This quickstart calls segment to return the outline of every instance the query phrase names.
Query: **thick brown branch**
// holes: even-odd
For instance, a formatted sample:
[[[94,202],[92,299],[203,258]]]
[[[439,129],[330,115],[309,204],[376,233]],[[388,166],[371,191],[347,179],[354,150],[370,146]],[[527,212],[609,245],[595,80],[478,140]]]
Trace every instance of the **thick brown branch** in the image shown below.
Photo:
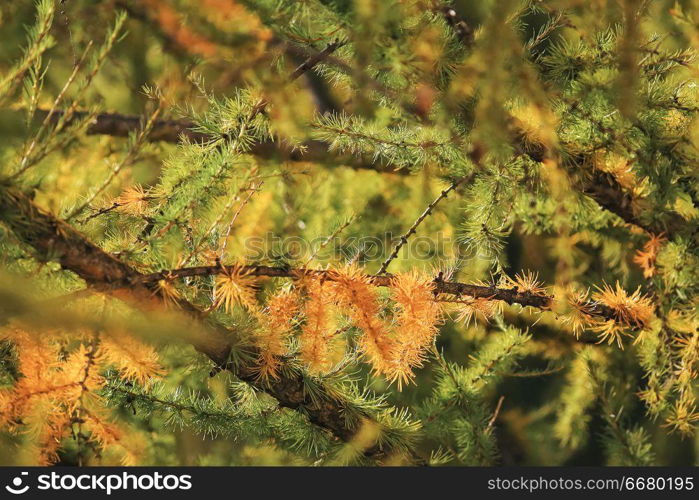
[[[328,144],[322,141],[310,140],[304,144],[303,149],[294,149],[274,141],[267,141],[256,143],[251,146],[250,154],[263,159],[275,159],[299,162],[319,163],[324,165],[345,166],[356,169],[376,171],[382,173],[393,173],[406,176],[409,172],[405,169],[397,169],[389,165],[374,161],[369,158],[364,158],[347,154],[329,153]],[[156,120],[147,138],[148,141],[176,143],[183,137],[192,142],[207,142],[214,138],[195,129],[196,125],[188,120],[180,119]],[[117,113],[100,113],[93,116],[87,127],[87,135],[107,135],[117,137],[126,137],[140,128],[142,123],[142,117]],[[78,121],[84,119],[88,116],[87,112],[75,111],[72,119]],[[62,115],[62,111],[55,111],[51,117],[51,121],[58,121]],[[39,109],[37,113],[37,118],[42,119],[48,114],[47,110]]]
[[[405,169],[396,169],[388,165],[375,162],[369,158],[338,154],[330,151],[327,143],[315,140],[305,143],[303,150],[290,148],[274,141],[265,141],[252,146],[250,153],[260,158],[289,160],[293,161],[347,166],[356,169],[406,175],[410,173]],[[631,195],[625,192],[612,176],[600,171],[595,171],[591,178],[580,180],[579,189],[594,200],[604,209],[616,215],[628,224],[634,225],[654,234],[666,233],[670,235],[678,229],[677,224],[672,221],[665,226],[645,223],[634,213]],[[88,125],[87,133],[91,135],[108,135],[118,137],[125,137],[139,129],[142,121],[141,117],[116,113],[100,113],[95,115]],[[148,137],[151,142],[178,142],[182,136],[193,142],[206,142],[213,138],[195,130],[195,124],[187,120],[178,119],[156,121]],[[539,162],[543,161],[543,151],[528,144],[523,152],[533,160]],[[74,120],[85,119],[87,112],[74,112]],[[52,122],[61,118],[61,112],[57,111],[51,116]],[[37,110],[37,116],[42,119],[47,114],[47,110]],[[575,163],[583,162],[584,158],[578,158]]]
[[[646,223],[635,214],[631,197],[612,176],[595,170],[591,177],[582,180],[577,187],[594,200],[604,209],[616,215],[628,224],[634,225],[654,234],[664,233],[670,236],[678,229],[676,221],[670,221],[666,224]],[[346,165],[353,168],[374,170],[386,172],[408,173],[403,169],[393,169],[389,166],[377,164],[370,159],[353,157],[346,155],[336,158],[328,150],[328,144],[318,141],[310,141],[304,153],[286,148],[282,145],[270,141],[255,145],[250,153],[262,157],[279,157],[297,161],[325,163],[330,159],[332,163]],[[195,130],[195,124],[187,120],[162,120],[156,122],[149,137],[149,141],[177,142],[182,135],[195,142],[203,142],[212,138]],[[118,136],[126,136],[140,127],[141,118],[113,113],[102,113],[96,115],[88,127],[88,134],[100,134]],[[331,54],[338,48],[342,46],[343,42],[335,41],[319,52],[307,53],[305,60],[290,74],[288,81],[293,81],[323,60],[335,65],[343,63],[330,59]],[[473,43],[473,33],[469,26],[461,20],[453,9],[435,1],[435,10],[441,11],[467,49]],[[519,148],[537,163],[543,161],[545,152],[540,146],[528,144],[520,132],[516,132]],[[260,113],[269,103],[263,99],[254,110],[255,114]],[[585,162],[583,158],[576,158],[575,163],[582,166]],[[59,112],[52,115],[51,120],[57,120],[61,116]],[[76,120],[85,114],[75,113]]]
[[[164,299],[158,291],[157,284],[144,282],[143,275],[90,242],[87,238],[68,224],[36,206],[25,194],[12,187],[0,184],[0,220],[6,224],[22,242],[32,247],[40,260],[57,260],[64,269],[72,271],[86,281],[93,288],[116,296],[142,308],[154,307],[160,304]],[[226,363],[231,347],[227,338],[229,332],[213,331],[206,336],[193,336],[187,340],[218,364]],[[203,317],[200,311],[187,301],[181,300],[176,305],[190,316],[197,318]]]
[[[169,270],[143,275],[141,279],[146,283],[190,277],[201,277],[229,273],[233,270],[237,270],[249,276],[296,279],[304,275],[317,275],[333,282],[337,275],[331,270],[324,270],[304,268],[290,268],[261,265],[220,265],[199,266]],[[438,277],[434,281],[436,293],[504,301],[509,305],[517,304],[548,311],[552,305],[554,297],[549,295],[520,291],[516,287],[510,288],[501,288],[494,286],[476,285],[453,281],[446,281]],[[586,314],[606,319],[618,320],[614,310],[595,301],[590,301],[583,307]],[[395,276],[388,274],[368,275],[375,286],[390,287]]]
[[[663,233],[670,235],[679,229],[676,219],[670,220],[664,225],[656,223],[648,224],[639,219],[632,208],[633,202],[632,198],[611,175],[595,170],[590,178],[584,179],[575,187],[597,202],[604,209],[620,217],[624,222],[638,227],[653,235]],[[473,34],[470,28],[458,16],[454,9],[436,2],[437,9],[444,13],[445,19],[462,42],[464,48],[469,49],[473,43]],[[527,155],[535,161],[540,162],[544,160],[545,152],[543,147],[529,144],[522,132],[513,127],[516,137],[517,146]],[[584,157],[574,158],[575,165],[581,166],[585,164]],[[562,14],[556,13],[556,20],[570,24],[569,20],[563,18]]]
[[[44,258],[55,256],[64,268],[74,272],[95,288],[112,292],[127,289],[139,298],[148,297],[162,300],[157,291],[156,285],[158,281],[179,278],[214,275],[228,272],[237,266],[202,266],[163,271],[144,275],[100,249],[69,225],[37,207],[23,194],[13,188],[0,186],[0,212],[4,221],[20,239],[31,246]],[[501,300],[507,303],[544,309],[551,308],[552,296],[520,292],[515,288],[509,289],[447,281],[436,279],[435,286],[437,293]],[[242,267],[244,272],[256,276],[295,278],[304,273],[321,275],[333,280],[333,272],[324,270],[298,269],[255,265]],[[201,346],[202,351],[220,365],[227,356],[231,347],[222,340],[209,346]],[[587,310],[588,314],[614,318],[612,310],[591,302]],[[370,276],[375,286],[390,286],[393,278],[390,274]],[[201,318],[201,313],[196,307],[185,301],[179,301],[178,307],[196,317]]]
[[[154,282],[162,279],[169,280],[187,277],[198,277],[228,273],[232,270],[239,269],[244,273],[251,276],[286,278],[297,278],[303,275],[317,275],[331,281],[335,279],[334,273],[330,270],[320,270],[304,268],[291,269],[287,268],[259,265],[237,266],[211,265],[168,270],[143,276],[144,282]],[[552,297],[519,292],[515,289],[507,289],[447,281],[436,279],[435,284],[435,292],[456,295],[461,295],[479,298],[488,298],[496,300],[502,300],[510,304],[517,304],[544,309],[550,308]],[[376,286],[386,287],[391,286],[394,276],[389,274],[370,275],[372,283]]]
[[[0,182],[0,220],[13,231],[18,238],[33,249],[40,260],[57,260],[63,268],[73,272],[85,280],[91,287],[119,298],[141,309],[162,305],[167,300],[160,292],[153,275],[144,275],[100,249],[71,226],[36,206],[30,198],[12,186]],[[350,442],[360,422],[349,417],[348,413],[364,415],[368,420],[373,416],[358,408],[353,408],[351,413],[346,410],[351,403],[328,394],[313,398],[308,394],[303,374],[297,371],[285,370],[278,379],[261,382],[258,378],[254,366],[240,362],[234,366],[227,361],[232,347],[238,340],[235,333],[205,317],[197,307],[185,300],[180,299],[175,301],[176,306],[198,321],[193,324],[193,330],[200,331],[204,326],[206,335],[193,335],[185,340],[191,343],[218,366],[233,370],[239,378],[276,398],[281,406],[302,411],[312,423],[324,428],[342,440]],[[378,458],[391,451],[375,447],[368,450],[365,454]],[[253,348],[248,348],[254,359],[256,353]]]
[[[626,192],[612,175],[593,168],[590,175],[579,180],[576,187],[583,193],[590,197],[604,209],[616,215],[628,224],[636,226],[652,234],[663,234],[670,235],[680,229],[677,220],[670,220],[664,225],[657,223],[646,223],[637,216],[633,208],[633,200],[630,194]],[[537,162],[543,162],[545,155],[544,147],[533,144],[522,145],[522,151],[533,160]],[[586,164],[586,159],[582,154],[571,159],[574,165],[580,166]],[[581,166],[578,170],[584,170]],[[520,138],[524,144],[524,139]]]

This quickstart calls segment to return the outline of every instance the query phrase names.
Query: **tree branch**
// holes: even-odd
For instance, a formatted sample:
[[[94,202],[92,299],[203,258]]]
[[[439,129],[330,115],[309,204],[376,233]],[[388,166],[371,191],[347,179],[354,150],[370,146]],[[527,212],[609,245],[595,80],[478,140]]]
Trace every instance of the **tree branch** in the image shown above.
[[[382,173],[409,175],[408,169],[393,168],[389,165],[375,162],[370,158],[337,154],[328,150],[328,144],[322,141],[313,140],[305,143],[303,150],[293,149],[273,141],[266,141],[254,144],[249,154],[266,159],[282,158],[297,162],[302,162],[341,165],[360,170],[372,170]],[[611,175],[595,170],[590,178],[579,181],[579,189],[595,201],[604,209],[620,217],[625,223],[633,225],[653,234],[665,233],[670,236],[679,229],[677,221],[669,221],[666,226],[657,223],[649,224],[642,221],[634,212],[632,199]],[[147,139],[152,142],[159,141],[177,143],[183,136],[192,142],[205,142],[211,140],[211,136],[195,130],[196,125],[192,122],[182,119],[156,120]],[[142,117],[115,113],[98,113],[87,126],[87,135],[108,135],[118,137],[126,137],[141,127]],[[544,158],[544,151],[540,148],[529,144],[520,150],[534,161],[541,162]],[[84,119],[88,112],[77,111],[73,113],[73,120]],[[62,115],[62,111],[55,111],[51,117],[51,121],[58,121]],[[48,114],[47,110],[40,109],[35,113],[41,118]],[[584,157],[573,159],[576,164],[584,163]]]
[[[375,162],[370,158],[328,152],[328,143],[316,140],[311,140],[304,143],[303,149],[292,149],[284,144],[273,141],[263,141],[251,145],[250,154],[263,159],[285,159],[293,161],[347,166],[359,170],[372,170],[381,173],[389,173],[408,176],[408,170],[395,168],[390,165]],[[181,119],[155,120],[146,141],[176,143],[183,137],[192,142],[198,143],[210,141],[213,137],[195,130],[196,125],[192,121]],[[87,135],[107,135],[115,137],[125,137],[141,128],[143,120],[138,116],[104,112],[94,115],[87,127]],[[74,111],[72,119],[78,121],[86,118],[90,113],[83,111]],[[62,111],[54,111],[51,117],[51,122],[57,122],[62,115]],[[48,114],[48,110],[38,109],[35,115],[41,119]]]
[[[448,23],[459,39],[464,48],[470,48],[473,44],[475,40],[474,31],[458,14],[453,7],[449,6],[438,0],[434,2],[434,10],[442,13],[446,22]]]
[[[112,295],[142,310],[162,306],[168,299],[160,292],[155,275],[144,275],[105,252],[68,224],[35,205],[28,196],[5,182],[0,182],[0,218],[15,234],[23,242],[33,248],[40,260],[57,260],[64,269],[74,272],[96,290]],[[185,340],[212,360],[217,367],[229,369],[239,378],[276,398],[281,406],[301,411],[315,424],[327,430],[343,441],[351,441],[360,424],[359,420],[348,415],[358,415],[370,420],[375,420],[375,415],[371,411],[356,407],[352,402],[337,395],[336,391],[310,395],[302,372],[290,369],[282,371],[279,378],[266,381],[260,381],[253,365],[241,361],[234,366],[229,360],[231,349],[239,340],[234,332],[205,316],[201,310],[186,300],[175,298],[175,306],[197,321],[197,329],[205,327],[206,336],[195,335]],[[392,451],[377,445],[366,451],[365,455],[379,460]],[[249,350],[254,359],[256,352],[252,346]]]
[[[190,277],[200,277],[223,274],[228,274],[232,271],[237,270],[248,276],[296,279],[304,275],[322,276],[325,280],[334,281],[337,275],[331,270],[324,270],[304,268],[290,268],[261,265],[219,265],[199,266],[160,271],[160,272],[142,275],[141,279],[146,283]],[[515,287],[511,288],[499,288],[495,286],[484,286],[452,281],[445,281],[438,276],[434,281],[435,293],[503,301],[511,305],[515,304],[532,307],[543,310],[549,310],[552,305],[554,296],[520,291]],[[592,316],[597,316],[607,319],[617,319],[613,310],[594,301],[589,301],[584,307],[586,313]],[[391,286],[394,278],[392,274],[382,274],[368,275],[374,286],[385,287]]]
[[[594,200],[604,209],[620,217],[624,222],[641,228],[649,233],[656,234],[664,233],[671,237],[673,233],[680,229],[678,220],[672,220],[664,224],[644,222],[635,214],[631,197],[612,176],[599,171],[594,171],[591,176],[581,181],[578,186],[579,190]],[[329,159],[334,163],[345,165],[357,169],[368,169],[386,173],[409,173],[404,169],[391,169],[390,165],[376,164],[372,159],[354,157],[346,155],[338,157],[328,151],[328,145],[320,141],[308,141],[305,153],[289,149],[270,140],[253,146],[251,153],[262,158],[284,157],[294,161],[326,163]],[[211,140],[210,136],[194,130],[195,124],[187,120],[159,120],[154,123],[148,140],[153,141],[178,142],[183,135],[193,142],[203,142]],[[141,118],[115,113],[102,113],[97,115],[88,126],[88,134],[98,134],[118,136],[126,136],[140,127]],[[308,51],[305,60],[289,76],[288,81],[293,81],[323,60],[334,65],[340,64],[344,70],[349,70],[343,62],[335,60],[328,60],[332,53],[345,43],[336,40],[327,45],[323,51],[317,52]],[[443,14],[466,48],[470,48],[473,42],[473,31],[464,21],[459,18],[454,9],[439,2],[435,2],[434,9]],[[526,138],[517,136],[517,141],[519,149],[536,162],[542,162],[546,153],[540,145],[527,144]],[[255,110],[255,114],[260,112],[268,105],[267,101],[263,99]],[[56,111],[50,117],[52,121],[60,119],[61,111]],[[584,164],[584,157],[574,158],[574,164],[580,165]],[[84,118],[85,113],[76,112],[74,119]],[[46,115],[46,111],[38,110],[38,116]]]
[[[677,220],[670,220],[664,225],[656,223],[645,223],[637,217],[633,209],[633,199],[611,175],[596,170],[592,173],[591,178],[585,179],[577,186],[582,192],[594,200],[604,209],[620,217],[624,222],[638,227],[652,234],[659,234],[663,232],[669,236],[679,229]],[[468,25],[459,18],[455,10],[436,1],[435,8],[443,13],[447,22],[461,41],[464,48],[469,49],[474,43],[473,32]],[[528,144],[521,132],[517,132],[516,145],[536,162],[543,162],[545,155],[543,146]],[[574,158],[574,163],[579,166],[584,165],[584,157]],[[569,22],[562,14],[557,13],[558,20]]]
[[[397,257],[400,250],[407,242],[409,237],[416,232],[417,228],[431,212],[438,203],[443,199],[453,190],[468,179],[472,179],[474,176],[465,176],[453,182],[452,182],[450,186],[444,189],[437,198],[433,200],[416,220],[404,235],[401,236],[398,242],[394,247],[392,252],[386,260],[382,264],[377,274],[379,275],[384,274],[392,261]]]
[[[604,209],[616,215],[626,223],[638,227],[651,234],[659,234],[664,233],[669,236],[681,228],[678,220],[668,221],[665,225],[657,223],[647,223],[641,220],[635,213],[633,209],[633,200],[630,194],[626,192],[612,175],[593,168],[593,172],[585,172],[587,176],[579,180],[577,186],[580,191],[591,198]],[[534,144],[525,145],[523,140],[521,151],[536,162],[542,162],[546,156],[543,146]],[[579,155],[571,159],[574,165],[580,166],[586,162],[585,156]]]

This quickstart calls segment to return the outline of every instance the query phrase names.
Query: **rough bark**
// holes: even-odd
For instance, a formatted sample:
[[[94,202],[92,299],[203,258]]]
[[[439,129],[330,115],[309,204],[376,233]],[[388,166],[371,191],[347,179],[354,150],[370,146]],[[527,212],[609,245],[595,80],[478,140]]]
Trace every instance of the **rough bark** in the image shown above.
[[[92,288],[119,298],[142,310],[162,306],[167,299],[158,291],[157,281],[150,278],[154,275],[144,275],[100,249],[74,228],[36,205],[27,195],[9,185],[0,183],[0,220],[13,231],[17,238],[32,248],[39,260],[57,260],[64,269],[81,277]],[[329,394],[314,400],[305,389],[304,375],[299,371],[285,370],[279,378],[264,382],[259,380],[253,366],[244,363],[232,364],[228,362],[230,350],[237,341],[236,334],[225,327],[206,318],[202,311],[188,301],[179,299],[174,304],[196,322],[197,330],[203,330],[205,335],[195,334],[185,340],[193,344],[196,349],[211,359],[217,369],[230,369],[241,379],[276,398],[281,406],[302,411],[311,422],[325,429],[343,441],[351,440],[359,423],[348,418],[346,410],[348,403]],[[374,447],[366,451],[367,455],[379,459],[392,451]],[[245,346],[254,360],[255,348]],[[372,415],[367,413],[364,417],[372,421]]]

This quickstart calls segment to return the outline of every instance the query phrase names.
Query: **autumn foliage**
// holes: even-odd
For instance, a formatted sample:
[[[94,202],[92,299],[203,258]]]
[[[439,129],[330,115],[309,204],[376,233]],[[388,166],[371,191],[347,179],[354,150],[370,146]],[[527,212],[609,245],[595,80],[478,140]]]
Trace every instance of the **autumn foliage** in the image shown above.
[[[0,464],[420,465],[573,464],[641,465],[695,463],[699,353],[699,159],[697,65],[699,11],[666,2],[590,2],[508,0],[494,4],[460,1],[113,0],[101,2],[41,0],[0,4],[0,447]]]

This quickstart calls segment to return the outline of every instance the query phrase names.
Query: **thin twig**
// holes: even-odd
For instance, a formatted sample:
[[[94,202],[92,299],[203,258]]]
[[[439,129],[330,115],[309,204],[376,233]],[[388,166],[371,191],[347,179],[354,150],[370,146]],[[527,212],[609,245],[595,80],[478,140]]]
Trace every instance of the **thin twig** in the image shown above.
[[[113,167],[111,172],[103,182],[80,206],[76,208],[67,216],[65,220],[69,221],[77,216],[95,200],[111,183],[118,175],[124,167],[134,162],[138,157],[138,151],[145,141],[153,125],[164,108],[161,100],[158,105],[137,135],[133,143],[124,157]]]
[[[432,201],[404,235],[401,236],[397,244],[395,245],[391,254],[382,264],[377,274],[380,275],[386,273],[388,267],[393,260],[397,257],[400,250],[407,242],[408,238],[415,233],[422,221],[429,216],[434,207],[452,191],[465,181],[472,178],[470,174],[469,176],[465,176],[451,183],[451,185],[442,191],[439,196]]]
[[[288,82],[292,82],[313,68],[319,63],[325,59],[339,48],[347,43],[339,40],[335,40],[326,46],[322,51],[310,56],[293,71],[288,78]]]
[[[95,218],[110,212],[125,205],[118,202],[113,202],[110,206],[97,210],[92,214],[83,219],[75,221],[81,224],[83,224]]]
[[[309,266],[310,262],[314,260],[320,251],[321,251],[335,238],[356,219],[356,214],[352,214],[352,215],[332,232],[320,245],[305,262],[303,265],[304,267]]]
[[[321,52],[311,55],[292,72],[287,79],[287,84],[292,82],[315,67],[319,63],[345,43],[336,40],[327,45]],[[266,108],[270,102],[266,97],[262,97],[252,109],[247,121],[250,123],[258,115],[266,110]]]
[[[494,412],[492,416],[487,425],[487,429],[491,429],[496,421],[501,409],[505,397],[503,394],[499,399]]]
[[[39,139],[43,134],[49,124],[53,115],[57,110],[58,106],[68,90],[77,77],[84,64],[88,54],[92,46],[92,42],[89,42],[78,61],[74,65],[73,69],[70,75],[54,100],[38,131],[34,136],[30,144],[24,150],[20,162],[20,168],[10,176],[10,179],[15,179],[21,175],[34,165],[35,165],[42,155],[38,155],[34,159],[31,156],[34,150],[39,144]],[[57,131],[61,128],[59,124],[44,141],[47,145],[52,139],[56,135]]]
[[[227,227],[225,237],[224,235],[222,246],[219,255],[219,260],[223,261],[225,254],[227,244],[232,228],[243,209],[247,204],[253,195],[260,189],[264,182],[261,181],[256,185],[251,186],[250,190],[247,196],[241,203],[236,211],[233,215]]]
[[[245,191],[252,189],[254,191],[254,187],[248,183],[241,187],[238,191],[235,196],[231,196],[229,200],[220,212],[216,219],[212,222],[208,228],[199,239],[187,256],[180,260],[179,266],[186,266],[198,252],[200,247],[204,241],[214,230],[223,219],[227,212],[233,207],[234,203],[240,199],[240,195]],[[253,176],[257,173],[255,169],[251,173]]]

